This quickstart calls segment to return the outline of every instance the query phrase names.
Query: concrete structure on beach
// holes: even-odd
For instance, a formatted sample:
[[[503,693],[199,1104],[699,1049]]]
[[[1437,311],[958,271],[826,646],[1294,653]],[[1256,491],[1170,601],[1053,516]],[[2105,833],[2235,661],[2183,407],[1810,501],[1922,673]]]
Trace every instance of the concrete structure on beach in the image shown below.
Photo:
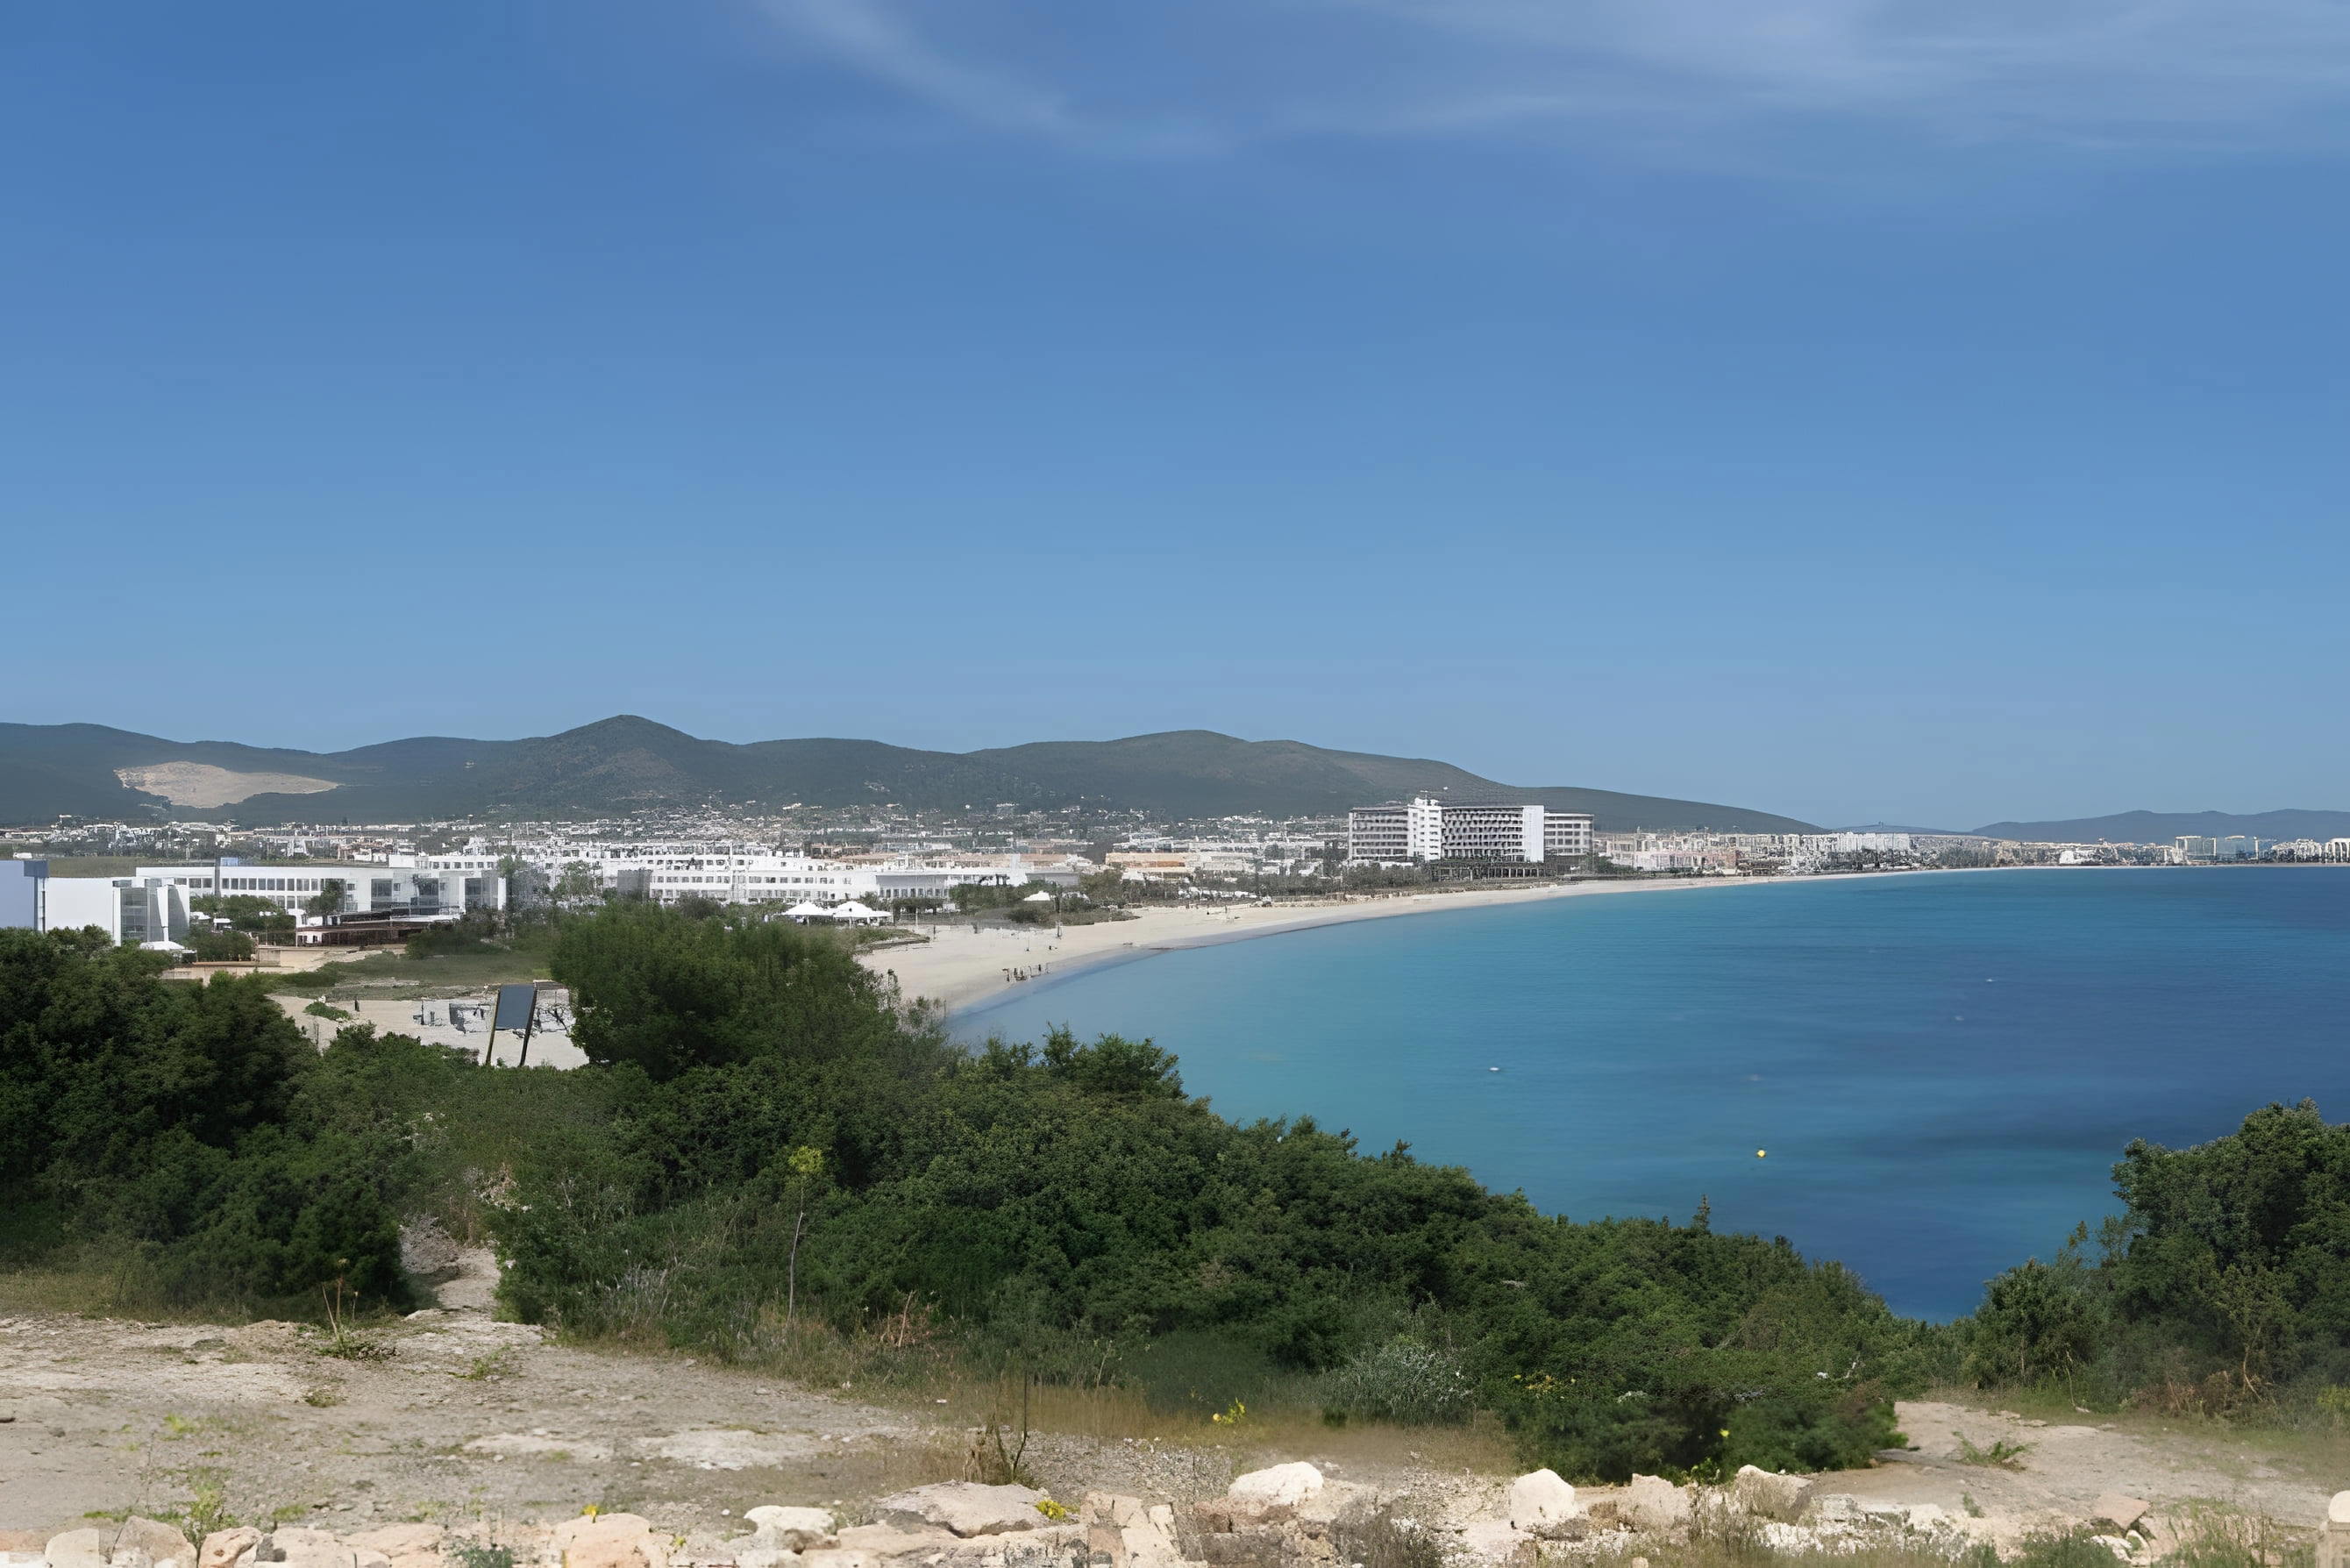
[[[1408,801],[1354,807],[1348,815],[1348,861],[1362,864],[1402,864],[1440,861],[1492,861],[1538,864],[1547,858],[1589,854],[1593,818],[1587,814],[1553,812],[1539,804],[1462,801],[1423,795]]]

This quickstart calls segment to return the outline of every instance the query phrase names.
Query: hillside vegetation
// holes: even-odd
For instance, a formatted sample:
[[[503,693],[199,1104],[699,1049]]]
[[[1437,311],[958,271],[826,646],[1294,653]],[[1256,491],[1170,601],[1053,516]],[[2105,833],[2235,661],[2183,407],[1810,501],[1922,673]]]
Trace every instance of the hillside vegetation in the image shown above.
[[[254,792],[216,809],[187,801],[168,813],[241,823],[437,820],[462,817],[603,817],[652,807],[884,805],[947,812],[1011,801],[1025,809],[1139,810],[1162,819],[1253,814],[1284,816],[1339,814],[1352,805],[1420,791],[1541,802],[1559,809],[1593,811],[1602,830],[1709,826],[1722,830],[1805,831],[1806,824],[1746,808],[1567,787],[1522,788],[1500,784],[1441,762],[1331,751],[1289,741],[1247,742],[1201,730],[950,753],[847,739],[781,740],[742,744],[703,740],[643,719],[622,715],[548,737],[495,742],[427,736],[328,754],[169,740],[98,726],[0,724],[0,822],[44,822],[61,814],[124,818],[165,812],[165,797],[129,788],[116,773],[183,762],[251,779]],[[334,785],[315,794],[265,794],[268,779],[290,774]],[[235,788],[214,776],[205,799],[225,799]]]
[[[552,931],[550,968],[573,989],[585,1070],[490,1070],[410,1038],[350,1028],[315,1053],[251,981],[164,983],[149,958],[78,937],[0,931],[0,1199],[6,1262],[102,1277],[117,1303],[313,1314],[338,1292],[380,1310],[407,1305],[396,1222],[421,1215],[498,1242],[508,1311],[576,1336],[675,1348],[791,1371],[858,1361],[865,1376],[957,1366],[1064,1384],[1123,1384],[1201,1419],[1268,1398],[1309,1402],[1329,1419],[1454,1423],[1489,1411],[1534,1460],[1583,1477],[1851,1466],[1892,1441],[1892,1397],[1954,1376],[2223,1412],[2310,1405],[2350,1370],[2342,1314],[2350,1297],[2350,1136],[2305,1107],[2259,1112],[2238,1136],[2190,1152],[2133,1147],[2118,1170],[2129,1214],[2107,1234],[2103,1260],[2026,1263],[1994,1282],[1978,1316],[1945,1329],[1898,1319],[1850,1273],[1774,1241],[1652,1220],[1568,1221],[1396,1148],[1371,1154],[1309,1121],[1233,1124],[1185,1093],[1171,1056],[1118,1035],[956,1049],[821,932],[642,906],[614,906]]]

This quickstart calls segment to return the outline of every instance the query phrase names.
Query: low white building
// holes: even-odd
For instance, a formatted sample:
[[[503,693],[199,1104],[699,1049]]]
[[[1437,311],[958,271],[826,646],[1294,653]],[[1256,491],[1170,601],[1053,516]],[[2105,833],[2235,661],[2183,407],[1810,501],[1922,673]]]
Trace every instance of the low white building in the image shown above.
[[[505,905],[505,878],[494,868],[469,870],[443,869],[420,863],[417,857],[403,857],[408,865],[317,862],[272,866],[245,865],[236,860],[139,867],[136,878],[161,881],[183,891],[185,897],[259,897],[297,916],[312,912],[309,907],[335,884],[341,894],[338,913],[401,914],[420,918],[454,918],[475,911],[503,909]]]
[[[98,928],[116,945],[185,941],[191,928],[189,893],[167,880],[142,874],[130,877],[80,877],[51,876],[49,861],[28,859],[0,860],[0,926],[48,931]]]

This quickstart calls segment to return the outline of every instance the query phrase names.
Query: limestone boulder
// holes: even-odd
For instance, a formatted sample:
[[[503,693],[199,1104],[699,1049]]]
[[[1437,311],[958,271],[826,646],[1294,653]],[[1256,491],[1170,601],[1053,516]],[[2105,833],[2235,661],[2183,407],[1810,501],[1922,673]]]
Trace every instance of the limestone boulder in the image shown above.
[[[974,1482],[946,1482],[914,1489],[879,1500],[874,1510],[876,1522],[906,1530],[937,1527],[964,1538],[1032,1531],[1050,1522],[1036,1506],[1046,1499],[1043,1492],[1015,1485],[991,1486]]]
[[[1235,1502],[1265,1504],[1294,1509],[1320,1493],[1326,1483],[1322,1472],[1311,1463],[1297,1461],[1243,1474],[1230,1484],[1226,1496]]]
[[[746,1511],[743,1516],[760,1536],[787,1550],[799,1551],[831,1544],[837,1527],[834,1515],[825,1509],[764,1504]]]
[[[47,1568],[108,1568],[112,1529],[102,1530],[87,1528],[66,1532],[48,1539],[44,1546],[43,1556]]]
[[[1138,1497],[1094,1492],[1083,1498],[1077,1519],[1085,1532],[1086,1555],[1090,1563],[1107,1562],[1110,1568],[1173,1568],[1182,1558],[1174,1536],[1172,1510],[1166,1505],[1148,1506]]]
[[[390,1568],[389,1557],[375,1550],[347,1545],[329,1532],[312,1528],[288,1527],[276,1530],[255,1547],[255,1560],[258,1563],[279,1563],[289,1568]]]
[[[2137,1525],[2148,1511],[2150,1505],[2147,1501],[2116,1493],[2107,1493],[2097,1497],[2090,1511],[2091,1521],[2109,1523],[2120,1531],[2127,1531]]]
[[[133,1514],[120,1523],[68,1532],[49,1539],[43,1547],[43,1559],[49,1568],[109,1568],[120,1561],[127,1568],[159,1568],[167,1562],[180,1568],[196,1568],[198,1554],[187,1537],[173,1527]]]
[[[1617,1511],[1625,1522],[1637,1531],[1660,1532],[1688,1526],[1693,1508],[1688,1492],[1659,1477],[1636,1474],[1617,1501]]]
[[[1750,1465],[1742,1467],[1732,1480],[1731,1496],[1741,1510],[1758,1518],[1791,1522],[1801,1516],[1809,1501],[1814,1485],[1808,1478],[1773,1472]]]
[[[873,1524],[846,1528],[838,1532],[837,1543],[839,1550],[863,1552],[884,1563],[932,1560],[961,1546],[964,1539],[939,1527],[903,1529],[890,1524]]]
[[[232,1568],[241,1560],[247,1559],[263,1539],[263,1532],[255,1527],[244,1526],[211,1533],[205,1537],[199,1551],[198,1568]]]
[[[196,1568],[197,1551],[186,1535],[173,1526],[134,1514],[123,1521],[115,1546],[117,1553],[126,1549],[143,1551],[158,1568],[165,1563],[177,1563],[181,1568]]]
[[[448,1532],[442,1525],[422,1522],[386,1524],[345,1536],[346,1542],[357,1551],[382,1552],[393,1568],[441,1568],[442,1548]]]
[[[1509,1488],[1507,1511],[1508,1523],[1514,1529],[1540,1539],[1558,1540],[1588,1529],[1587,1511],[1577,1500],[1575,1488],[1547,1468],[1519,1477]]]
[[[1324,1532],[1335,1528],[1357,1528],[1368,1523],[1391,1499],[1392,1494],[1366,1484],[1326,1479],[1321,1490],[1295,1507],[1295,1518],[1301,1524]]]
[[[617,1513],[567,1521],[555,1528],[554,1542],[563,1568],[669,1568],[669,1539],[655,1534],[647,1520],[635,1514]]]

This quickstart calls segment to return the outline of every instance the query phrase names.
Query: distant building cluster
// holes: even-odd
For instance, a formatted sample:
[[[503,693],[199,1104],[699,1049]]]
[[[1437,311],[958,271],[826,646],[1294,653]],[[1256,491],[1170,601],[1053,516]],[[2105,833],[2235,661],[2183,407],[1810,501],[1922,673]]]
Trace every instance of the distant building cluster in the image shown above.
[[[2188,835],[2174,838],[2169,857],[2176,864],[2211,864],[2241,861],[2272,860],[2321,862],[2350,862],[2350,836],[2337,836],[2324,842],[2312,838],[2267,842],[2254,836],[2210,836]]]

